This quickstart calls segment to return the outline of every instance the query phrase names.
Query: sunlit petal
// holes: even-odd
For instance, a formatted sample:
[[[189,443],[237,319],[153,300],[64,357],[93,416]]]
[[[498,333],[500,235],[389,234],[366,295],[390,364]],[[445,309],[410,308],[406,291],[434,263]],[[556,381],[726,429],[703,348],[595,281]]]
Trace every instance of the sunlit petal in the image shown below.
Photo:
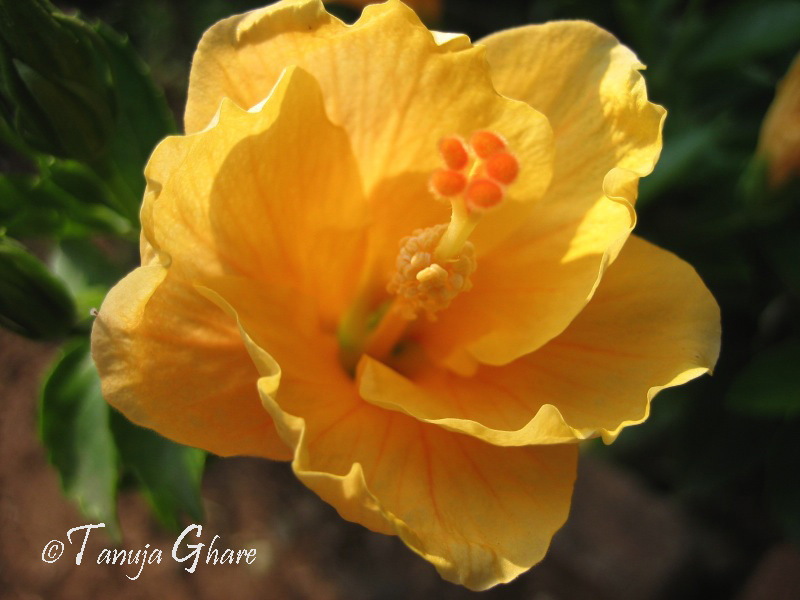
[[[473,377],[463,377],[435,367],[419,371],[412,380],[365,356],[360,369],[360,392],[366,400],[384,408],[396,410],[453,431],[465,433],[499,445],[558,444],[600,435],[611,442],[623,427],[643,421],[648,416],[650,400],[662,389],[683,383],[711,370],[719,354],[719,307],[691,267],[673,255],[634,237],[630,240],[601,283],[595,297],[566,330],[542,348],[503,367],[480,367]]]

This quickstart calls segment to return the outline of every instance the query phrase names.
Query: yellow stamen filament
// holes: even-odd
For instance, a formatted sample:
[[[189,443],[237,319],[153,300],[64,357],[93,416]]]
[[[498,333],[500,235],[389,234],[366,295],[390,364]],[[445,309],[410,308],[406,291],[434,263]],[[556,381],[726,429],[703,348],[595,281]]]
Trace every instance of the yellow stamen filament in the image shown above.
[[[472,233],[480,219],[480,214],[468,211],[465,203],[462,198],[457,198],[451,203],[452,207],[451,219],[446,228],[434,251],[434,257],[437,262],[443,262],[449,260],[458,254]]]

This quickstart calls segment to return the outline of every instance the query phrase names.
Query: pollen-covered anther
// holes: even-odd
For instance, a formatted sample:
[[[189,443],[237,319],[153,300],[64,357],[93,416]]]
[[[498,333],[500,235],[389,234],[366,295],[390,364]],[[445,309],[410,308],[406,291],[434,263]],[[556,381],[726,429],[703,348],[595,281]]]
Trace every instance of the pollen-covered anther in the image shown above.
[[[440,285],[446,282],[448,275],[447,271],[443,267],[436,263],[434,263],[423,269],[416,274],[416,279],[420,284],[435,285]]]
[[[467,178],[463,173],[448,169],[438,169],[432,173],[429,183],[431,190],[435,195],[443,197],[450,197],[459,195],[465,188],[467,184]]]
[[[386,289],[401,301],[402,315],[409,320],[424,312],[430,320],[436,320],[435,314],[447,307],[458,294],[471,288],[470,275],[474,272],[476,265],[473,245],[469,242],[465,243],[459,254],[441,263],[435,262],[433,257],[435,248],[446,228],[446,224],[419,230],[401,241],[401,248],[396,261],[396,271]]]

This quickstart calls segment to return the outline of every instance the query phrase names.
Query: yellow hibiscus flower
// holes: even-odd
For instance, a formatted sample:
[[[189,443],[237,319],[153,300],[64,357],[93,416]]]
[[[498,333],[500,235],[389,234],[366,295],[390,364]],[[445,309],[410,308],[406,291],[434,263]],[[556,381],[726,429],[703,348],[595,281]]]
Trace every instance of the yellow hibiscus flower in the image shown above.
[[[648,101],[638,59],[611,35],[588,22],[557,22],[503,31],[472,45],[467,37],[428,31],[409,8],[397,1],[367,7],[357,23],[349,27],[329,15],[318,0],[285,1],[221,21],[206,32],[194,56],[185,119],[187,133],[161,142],[145,170],[148,184],[142,209],[142,265],[110,290],[93,329],[93,350],[106,399],[134,421],[175,440],[222,455],[245,454],[290,461],[296,476],[347,519],[400,538],[448,579],[478,591],[512,579],[539,561],[568,514],[580,439],[599,436],[611,442],[623,427],[645,420],[654,394],[709,371],[718,357],[719,308],[689,264],[631,235],[638,178],[650,172],[660,152],[664,110]]]

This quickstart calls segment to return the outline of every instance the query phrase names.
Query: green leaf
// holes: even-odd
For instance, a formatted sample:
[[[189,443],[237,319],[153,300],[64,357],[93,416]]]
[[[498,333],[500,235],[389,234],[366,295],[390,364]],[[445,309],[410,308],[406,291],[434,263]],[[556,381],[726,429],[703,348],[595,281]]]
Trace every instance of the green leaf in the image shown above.
[[[40,0],[0,0],[0,89],[13,116],[11,120],[19,136],[28,144],[48,154],[85,160],[97,158],[104,153],[110,140],[115,116],[114,98],[108,66],[102,61],[99,49],[103,44],[94,29],[78,19],[61,14],[48,2]]]
[[[40,160],[41,187],[50,186],[49,193],[64,192],[78,204],[84,203],[88,207],[82,212],[70,207],[70,220],[90,228],[106,220],[116,234],[126,235],[125,226],[115,222],[107,207],[128,220],[127,229],[138,226],[138,214],[145,183],[143,172],[145,163],[158,141],[177,129],[162,92],[153,81],[148,68],[136,54],[127,40],[102,23],[88,24],[77,18],[61,14],[47,2],[36,0],[0,0],[0,108],[5,108],[16,134],[15,145],[35,148],[44,153],[64,159],[76,159],[85,162]]]
[[[205,452],[178,444],[162,437],[153,431],[133,424],[115,410],[111,418],[112,428],[124,468],[129,469],[134,473],[157,517],[167,527],[178,531],[182,526],[182,514],[186,514],[195,522],[202,521],[203,515],[200,487],[205,463]]]
[[[106,44],[107,58],[114,82],[114,88],[120,113],[117,135],[124,138],[126,148],[132,151],[142,165],[146,162],[158,142],[166,136],[177,132],[175,121],[167,103],[163,92],[154,82],[149,67],[141,60],[132,47],[127,37],[120,35],[104,24],[98,24],[97,32]]]
[[[21,130],[40,131],[49,131],[48,136],[29,136],[28,139],[44,151],[66,157],[82,159],[89,159],[102,153],[108,142],[113,121],[110,108],[104,107],[97,101],[90,103],[84,99],[85,94],[74,92],[71,88],[77,88],[77,84],[68,81],[63,82],[38,72],[19,60],[13,58],[12,65],[18,80],[38,105],[35,112],[28,110],[17,115],[33,122],[22,126]],[[15,98],[18,109],[22,110],[23,102],[29,98]]]
[[[0,325],[18,334],[34,339],[55,339],[66,335],[75,323],[76,311],[73,299],[61,281],[52,275],[41,261],[15,241],[0,235]]]
[[[123,243],[113,244],[109,241],[101,247],[86,239],[70,239],[61,241],[51,256],[50,265],[52,270],[66,285],[75,300],[78,315],[87,330],[91,328],[90,310],[99,308],[109,289],[128,272],[138,257],[138,253],[134,255],[135,248],[129,247]]]
[[[173,117],[162,92],[153,80],[148,67],[137,55],[126,37],[121,36],[102,23],[95,28],[105,45],[106,56],[113,80],[118,111],[116,125],[108,159],[93,165],[99,174],[108,182],[120,197],[120,201],[125,207],[125,214],[135,223],[138,219],[139,208],[145,185],[144,166],[157,143],[166,136],[177,131]]]
[[[117,213],[124,214],[125,207],[120,205],[117,198],[109,187],[97,174],[84,164],[74,160],[56,160],[48,158],[39,160],[39,166],[43,179],[49,180],[55,186],[76,200],[71,207],[72,211],[78,213],[86,207],[95,206],[107,206]]]
[[[728,67],[741,68],[742,64],[750,60],[773,54],[785,49],[796,49],[800,43],[800,3],[792,1],[762,2],[748,4],[742,4],[719,23],[711,26],[705,42],[695,55],[692,66],[697,71]]]
[[[72,163],[74,170],[57,160],[59,166],[42,164],[42,175],[0,175],[0,225],[5,226],[10,234],[19,237],[46,235],[56,237],[84,237],[93,233],[108,233],[133,237],[131,222],[120,216],[118,212],[106,206],[92,203],[91,185],[87,179],[82,186],[77,183],[78,169],[84,169],[77,163]],[[63,175],[63,169],[71,170],[70,176],[59,178],[60,184],[72,187],[71,191],[64,188],[51,177],[51,168]]]
[[[792,340],[759,353],[744,370],[734,380],[728,392],[726,401],[733,410],[754,415],[766,416],[796,415],[800,414],[800,346],[800,340]]]
[[[51,462],[59,473],[64,493],[77,502],[83,514],[94,522],[105,522],[108,533],[115,539],[119,538],[115,501],[118,476],[118,458],[109,422],[110,408],[102,397],[98,375],[90,355],[88,340],[78,340],[68,345],[45,380],[40,403],[40,434]]]
[[[58,235],[66,228],[66,218],[62,211],[57,210],[54,202],[36,190],[36,177],[28,175],[4,174],[0,176],[0,225],[6,229],[9,235],[19,238],[42,236],[53,236]]]

